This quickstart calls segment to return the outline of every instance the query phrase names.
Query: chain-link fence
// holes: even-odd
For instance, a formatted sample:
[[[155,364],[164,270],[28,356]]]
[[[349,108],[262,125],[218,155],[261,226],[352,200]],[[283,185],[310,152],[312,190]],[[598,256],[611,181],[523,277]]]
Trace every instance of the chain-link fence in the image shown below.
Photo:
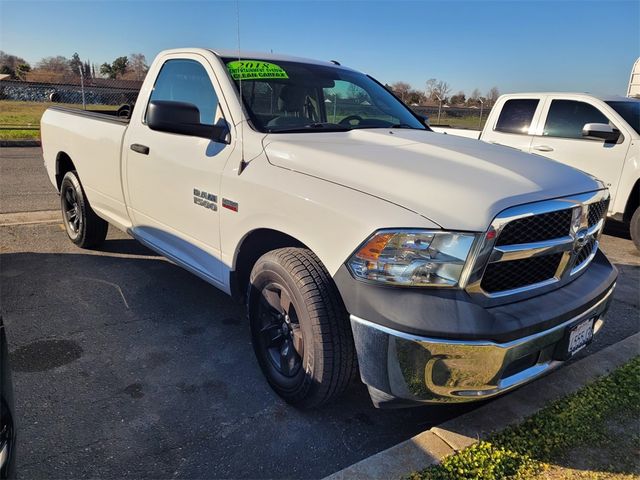
[[[447,105],[442,107],[436,106],[412,106],[411,108],[416,112],[429,118],[429,123],[432,125],[447,126],[472,129],[482,129],[491,109],[485,106],[479,107],[452,107]]]
[[[127,103],[133,103],[137,97],[142,82],[130,80],[100,79],[96,78],[84,79],[78,77],[76,81],[62,83],[31,81],[0,80],[0,100],[31,102],[46,102],[66,104],[71,107],[108,106],[115,107]]]
[[[140,80],[132,80],[93,78],[84,78],[78,75],[63,75],[55,76],[48,72],[31,72],[24,81],[14,80],[0,80],[0,137],[7,137],[6,132],[10,130],[27,132],[27,137],[36,137],[40,118],[45,109],[53,104],[88,110],[116,110],[123,104],[131,105],[135,102],[142,84]],[[491,109],[478,107],[424,106],[414,105],[410,107],[418,113],[428,116],[431,125],[444,125],[463,128],[478,129],[482,128]],[[335,122],[347,115],[360,112],[365,117],[375,116],[377,108],[366,102],[354,104],[354,100],[333,98],[326,101],[327,116]],[[36,131],[29,135],[30,130]]]
[[[38,72],[32,72],[24,81],[7,79],[0,80],[0,140],[25,139],[39,139],[39,125],[41,116],[48,107],[54,105],[90,110],[116,110],[123,104],[134,104],[143,81],[117,79],[83,78],[79,76],[61,75],[57,77],[49,73],[38,75]]]

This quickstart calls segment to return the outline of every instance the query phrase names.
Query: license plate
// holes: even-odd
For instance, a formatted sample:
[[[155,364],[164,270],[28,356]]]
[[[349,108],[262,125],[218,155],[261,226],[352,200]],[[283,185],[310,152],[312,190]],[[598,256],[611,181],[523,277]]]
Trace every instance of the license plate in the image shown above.
[[[575,326],[571,329],[569,337],[568,352],[570,357],[586,346],[593,338],[593,332],[594,318],[589,319],[584,321]]]

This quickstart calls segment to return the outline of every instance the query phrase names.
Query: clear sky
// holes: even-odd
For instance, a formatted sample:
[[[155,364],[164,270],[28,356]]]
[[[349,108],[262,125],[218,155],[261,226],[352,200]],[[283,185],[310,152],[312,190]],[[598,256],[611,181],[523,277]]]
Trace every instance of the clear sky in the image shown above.
[[[469,1],[239,1],[152,1],[16,1],[0,0],[0,49],[33,63],[45,56],[63,55],[69,57],[77,51],[81,58],[99,64],[119,56],[139,52],[145,54],[149,62],[162,49],[186,46],[237,48],[237,9],[240,13],[240,42],[243,50],[271,51],[321,59],[335,59],[346,65],[366,72],[386,83],[403,80],[422,90],[427,79],[436,78],[449,82],[454,93],[461,89],[469,93],[477,87],[484,93],[495,84],[502,93],[537,90],[585,91],[596,93],[625,94],[631,66],[640,53],[640,1]]]

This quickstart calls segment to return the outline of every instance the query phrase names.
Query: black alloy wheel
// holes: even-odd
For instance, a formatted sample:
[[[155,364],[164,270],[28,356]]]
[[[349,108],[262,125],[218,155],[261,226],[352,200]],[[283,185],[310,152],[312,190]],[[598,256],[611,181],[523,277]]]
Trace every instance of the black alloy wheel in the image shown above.
[[[72,184],[67,184],[61,194],[62,207],[65,224],[69,235],[72,239],[78,237],[82,229],[83,223],[82,213],[78,201],[78,197],[75,189]]]
[[[357,374],[357,361],[348,314],[332,279],[316,255],[308,249],[296,247],[284,247],[266,253],[259,258],[253,267],[249,279],[247,299],[248,314],[252,335],[252,342],[258,363],[270,386],[287,402],[300,408],[312,408],[329,402],[341,394]]]
[[[277,283],[270,283],[262,289],[258,309],[258,313],[261,323],[260,335],[261,339],[261,345],[273,367],[279,374],[289,378],[295,377],[300,370],[304,353],[304,344],[302,332],[296,310],[290,296],[285,287]]]
[[[90,204],[80,183],[79,178],[76,171],[70,171],[65,174],[62,180],[60,188],[60,196],[63,221],[68,237],[73,243],[82,248],[92,248],[98,246],[105,240],[108,229],[108,223],[94,212]]]

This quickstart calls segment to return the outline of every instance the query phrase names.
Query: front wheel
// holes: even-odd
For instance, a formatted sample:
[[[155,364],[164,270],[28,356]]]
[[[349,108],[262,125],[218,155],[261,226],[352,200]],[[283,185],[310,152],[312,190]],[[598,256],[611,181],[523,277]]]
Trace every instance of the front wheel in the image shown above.
[[[315,407],[328,402],[343,392],[353,378],[357,370],[356,355],[348,315],[333,281],[320,261],[311,251],[301,248],[282,248],[267,253],[258,260],[251,273],[247,303],[254,350],[261,368],[272,388],[288,403],[304,408]]]
[[[91,248],[99,245],[105,240],[108,229],[108,223],[96,214],[91,207],[84,193],[77,175],[76,171],[71,171],[66,173],[62,181],[60,190],[61,206],[64,225],[68,236],[72,242],[82,248]]]
[[[633,241],[637,249],[640,250],[640,206],[636,208],[636,209],[631,219],[630,224],[630,234]]]

